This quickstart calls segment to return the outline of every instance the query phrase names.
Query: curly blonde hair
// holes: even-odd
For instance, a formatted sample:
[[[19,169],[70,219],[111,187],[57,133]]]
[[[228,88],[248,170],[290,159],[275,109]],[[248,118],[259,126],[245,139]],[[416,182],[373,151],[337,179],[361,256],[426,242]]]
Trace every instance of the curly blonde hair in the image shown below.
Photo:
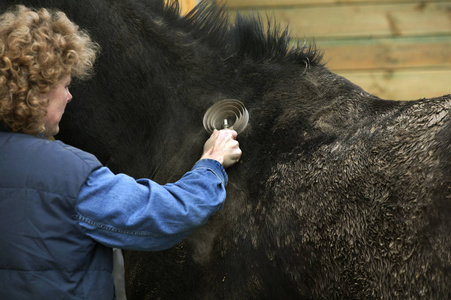
[[[29,134],[37,134],[44,131],[43,118],[46,114],[49,99],[45,99],[42,95],[48,92],[66,75],[70,74],[74,77],[87,80],[92,74],[94,61],[99,50],[99,45],[92,41],[87,33],[71,22],[62,11],[43,9],[35,10],[19,5],[0,16],[0,121],[8,128],[13,131],[19,131]]]

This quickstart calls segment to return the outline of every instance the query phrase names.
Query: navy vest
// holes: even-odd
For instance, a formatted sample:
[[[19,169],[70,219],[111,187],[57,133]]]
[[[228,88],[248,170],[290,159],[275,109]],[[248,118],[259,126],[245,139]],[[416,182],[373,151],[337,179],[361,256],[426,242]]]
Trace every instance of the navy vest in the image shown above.
[[[51,300],[88,299],[114,299],[114,287],[112,275],[112,250],[90,239],[79,226],[75,217],[75,203],[80,187],[93,169],[100,167],[100,162],[92,155],[58,141],[54,142],[19,133],[0,132],[0,300],[39,299]]]

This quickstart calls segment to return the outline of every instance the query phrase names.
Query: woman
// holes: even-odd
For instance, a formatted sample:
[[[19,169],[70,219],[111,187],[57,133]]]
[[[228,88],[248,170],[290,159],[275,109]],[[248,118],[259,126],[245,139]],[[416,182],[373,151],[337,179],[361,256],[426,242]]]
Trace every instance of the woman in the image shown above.
[[[161,186],[148,179],[135,180],[124,174],[115,175],[92,155],[58,141],[53,142],[45,139],[58,133],[60,121],[66,105],[72,98],[69,88],[72,77],[84,79],[89,78],[98,49],[96,44],[61,12],[42,9],[35,11],[21,5],[0,16],[0,205],[1,209],[0,228],[0,299],[114,299],[114,289],[112,275],[112,248],[140,250],[160,250],[172,247],[190,234],[193,229],[205,223],[210,216],[222,208],[226,194],[227,175],[224,169],[233,165],[239,160],[241,153],[234,130],[215,131],[206,143],[200,160],[177,183]]]

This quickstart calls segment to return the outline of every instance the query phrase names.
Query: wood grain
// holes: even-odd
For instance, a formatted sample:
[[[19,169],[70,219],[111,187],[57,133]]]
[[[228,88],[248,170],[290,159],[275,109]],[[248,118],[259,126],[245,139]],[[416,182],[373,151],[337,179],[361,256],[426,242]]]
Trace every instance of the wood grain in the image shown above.
[[[363,88],[367,91],[383,99],[400,100],[414,100],[422,98],[428,98],[451,94],[451,68],[448,69],[408,70],[357,72],[350,71],[336,72],[340,75],[346,78],[355,84]]]
[[[400,38],[363,39],[331,40],[320,40],[316,41],[316,45],[324,52],[324,58],[327,63],[328,67],[334,70],[357,70],[380,69],[395,69],[435,67],[451,67],[451,35],[447,36],[427,36]]]
[[[301,43],[305,40],[314,41],[319,48],[324,51],[324,58],[329,69],[349,79],[366,90],[384,99],[413,99],[451,94],[451,0],[432,0],[428,1],[412,0],[292,0],[228,0],[227,4],[232,17],[238,13],[267,15],[278,21],[283,27],[289,26],[291,35]]]
[[[292,35],[302,37],[385,37],[389,36],[393,37],[432,34],[451,34],[451,2],[420,3],[368,4],[337,5],[304,7],[287,7],[261,8],[249,10],[239,10],[243,14],[253,14],[258,13],[263,16],[268,15],[278,21],[282,27],[289,26]],[[237,10],[230,10],[232,15],[236,14]]]

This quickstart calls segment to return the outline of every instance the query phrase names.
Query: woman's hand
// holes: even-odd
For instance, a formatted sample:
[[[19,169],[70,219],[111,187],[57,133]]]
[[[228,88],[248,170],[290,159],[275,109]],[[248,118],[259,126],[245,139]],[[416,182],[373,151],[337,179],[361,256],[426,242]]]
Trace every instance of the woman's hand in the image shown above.
[[[210,138],[206,141],[201,159],[211,159],[216,160],[222,164],[225,169],[237,163],[242,155],[242,151],[239,147],[239,143],[236,139],[237,135],[236,131],[227,129],[219,130],[214,130]]]

